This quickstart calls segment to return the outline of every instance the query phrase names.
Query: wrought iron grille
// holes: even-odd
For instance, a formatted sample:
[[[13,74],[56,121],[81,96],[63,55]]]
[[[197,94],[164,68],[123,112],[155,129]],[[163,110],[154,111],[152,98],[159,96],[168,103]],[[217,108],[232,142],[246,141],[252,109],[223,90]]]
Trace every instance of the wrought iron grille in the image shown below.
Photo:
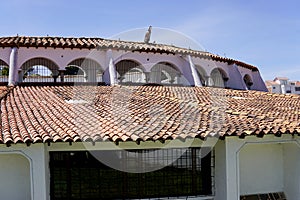
[[[141,66],[137,63],[133,61],[129,60],[122,60],[116,64],[117,77],[119,81],[120,84],[137,83],[146,83],[146,75],[143,70]]]
[[[81,58],[73,61],[69,63],[64,72],[64,79],[63,77],[64,82],[102,82],[102,77],[103,71],[100,65],[95,61],[91,59],[87,58]]]
[[[125,167],[130,167],[134,163],[140,163],[139,167],[143,168],[150,163],[162,165],[169,163],[167,166],[157,170],[144,173],[129,173],[116,170],[109,167],[103,164],[93,157],[91,153],[85,151],[69,152],[50,152],[51,195],[51,199],[125,199],[171,197],[186,196],[208,195],[212,194],[211,159],[210,152],[201,159],[202,149],[197,148],[179,149],[168,149],[161,151],[145,150],[123,151],[105,151],[118,157]],[[175,158],[179,158],[170,164],[169,161]]]
[[[225,88],[226,86],[226,82],[228,79],[222,69],[217,68],[215,69],[211,72],[211,78],[213,83],[212,86],[214,87]]]
[[[162,84],[163,85],[176,84],[180,85],[185,84],[183,80],[182,79],[181,73],[173,66],[171,64],[164,62],[163,63],[159,63],[153,66],[151,70],[150,77],[150,83]]]
[[[260,194],[248,195],[242,196],[241,195],[240,200],[286,200],[286,196],[285,196],[284,192],[276,192],[278,193],[272,193]]]
[[[9,68],[8,64],[2,60],[0,58],[0,82],[8,82]]]
[[[22,65],[21,70],[19,73],[19,81],[22,82],[56,82],[59,75],[58,66],[52,61],[48,59],[44,58],[34,58],[27,61]]]

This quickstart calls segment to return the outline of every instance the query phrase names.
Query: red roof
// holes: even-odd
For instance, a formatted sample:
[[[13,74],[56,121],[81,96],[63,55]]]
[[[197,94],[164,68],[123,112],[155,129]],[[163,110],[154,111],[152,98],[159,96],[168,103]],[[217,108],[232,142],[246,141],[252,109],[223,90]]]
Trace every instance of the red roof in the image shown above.
[[[0,37],[0,47],[42,47],[65,48],[92,49],[94,48],[107,49],[114,49],[130,51],[145,52],[149,52],[160,53],[190,55],[222,62],[227,62],[229,65],[234,63],[238,65],[249,69],[253,71],[258,71],[258,68],[252,65],[236,60],[219,56],[208,52],[193,50],[174,46],[170,45],[149,43],[148,44],[141,42],[125,41],[104,39],[102,38],[87,38],[81,37],[82,38],[53,37],[40,37],[18,36],[12,37]]]
[[[116,142],[127,141],[161,141],[177,139],[196,138],[235,136],[243,137],[247,135],[253,135],[262,136],[266,134],[300,134],[300,124],[299,120],[300,110],[300,97],[295,95],[283,95],[254,91],[242,91],[203,87],[173,87],[151,86],[32,86],[18,86],[14,88],[5,88],[1,94],[1,128],[0,142],[8,144],[13,143],[26,143],[45,142],[112,141]]]

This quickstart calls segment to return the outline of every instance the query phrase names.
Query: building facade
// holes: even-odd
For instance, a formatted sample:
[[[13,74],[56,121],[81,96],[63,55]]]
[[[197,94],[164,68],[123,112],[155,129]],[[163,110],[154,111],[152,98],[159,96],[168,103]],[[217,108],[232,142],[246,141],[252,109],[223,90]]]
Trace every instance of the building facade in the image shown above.
[[[300,82],[298,81],[292,81],[285,77],[277,77],[272,81],[266,81],[265,83],[267,88],[269,92],[280,94],[300,94]]]
[[[207,52],[196,51],[167,45],[109,40],[92,38],[18,37],[0,38],[1,79],[0,96],[1,109],[0,162],[0,190],[2,199],[30,199],[34,200],[71,199],[210,199],[220,200],[257,199],[264,197],[271,199],[300,199],[299,155],[300,127],[299,119],[300,109],[300,97],[289,95],[268,93],[257,67],[235,60],[218,56]]]

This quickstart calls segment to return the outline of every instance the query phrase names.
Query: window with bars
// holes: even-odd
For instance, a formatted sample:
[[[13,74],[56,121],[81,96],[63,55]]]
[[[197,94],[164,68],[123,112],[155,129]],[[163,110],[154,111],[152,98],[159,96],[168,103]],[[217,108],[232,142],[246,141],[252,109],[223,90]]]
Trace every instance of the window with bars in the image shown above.
[[[0,59],[0,82],[8,82],[9,68],[8,64],[4,62],[4,61]]]
[[[21,69],[19,72],[19,81],[22,82],[56,82],[59,73],[58,69],[59,69],[57,65],[52,61],[46,58],[42,58],[37,57],[39,58],[33,58],[27,61],[23,64],[22,63]]]
[[[241,195],[240,200],[286,200],[286,198],[284,192],[278,192],[276,193],[272,193],[260,194],[248,195],[242,196]]]
[[[162,62],[155,65],[151,68],[150,79],[150,83],[162,84],[165,85],[172,84],[183,85],[187,85],[187,84],[184,78],[177,68],[171,64],[166,62]]]
[[[128,168],[123,171],[114,169],[100,162],[93,156],[95,152],[80,151],[72,152],[50,152],[51,195],[51,199],[125,199],[148,198],[171,197],[187,196],[212,195],[211,153],[203,155],[202,149],[198,148],[179,149],[151,150],[117,151],[101,151],[100,154],[107,153],[112,157],[118,158],[123,167]],[[138,167],[141,168],[147,167],[148,171],[143,173],[134,173],[126,172],[130,168]],[[162,166],[157,168],[158,164]]]
[[[142,83],[146,83],[146,75],[143,70],[143,67],[137,63],[131,60],[122,60],[116,64],[117,77],[120,84],[129,84]]]
[[[64,82],[102,82],[102,77],[103,71],[100,65],[97,61],[87,58],[79,58],[69,63],[64,72]]]

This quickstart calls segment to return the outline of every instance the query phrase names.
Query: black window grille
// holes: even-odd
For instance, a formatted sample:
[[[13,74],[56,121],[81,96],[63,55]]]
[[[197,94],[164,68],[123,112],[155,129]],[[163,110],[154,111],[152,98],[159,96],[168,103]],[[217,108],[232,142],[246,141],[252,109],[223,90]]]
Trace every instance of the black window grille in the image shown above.
[[[207,195],[211,195],[212,191],[211,154],[209,153],[202,158],[203,151],[199,148],[191,148],[187,149],[168,149],[161,151],[145,150],[123,151],[106,151],[104,152],[118,157],[122,162],[122,166],[127,168],[133,165],[133,163],[139,163],[139,167],[163,165],[170,164],[157,170],[143,173],[131,173],[117,170],[104,165],[95,158],[92,153],[84,151],[68,152],[50,152],[51,198],[56,200],[65,199],[127,199],[150,198],[188,196]],[[178,158],[173,162],[169,163],[173,158]]]
[[[8,64],[2,60],[0,58],[0,82],[8,82],[9,68]]]
[[[63,81],[66,82],[101,82],[103,81],[102,77],[103,71],[99,63],[89,58],[79,58],[69,63],[64,72],[64,76]]]
[[[218,68],[215,68],[211,73],[212,86],[214,87],[225,88],[227,84],[228,79],[225,73],[222,69]]]
[[[153,66],[151,70],[150,79],[150,83],[154,83],[166,85],[172,84],[176,84],[180,85],[184,84],[184,81],[181,80],[181,73],[171,64],[166,62],[162,62]]]
[[[276,192],[278,193],[273,193],[259,194],[249,195],[245,195],[240,197],[240,200],[286,200],[286,196],[285,196],[284,192]]]
[[[20,82],[56,82],[59,75],[59,69],[57,65],[52,61],[48,59],[44,58],[34,58],[27,61],[22,65],[21,69],[19,76]]]
[[[137,63],[133,61],[129,60],[122,60],[116,64],[117,78],[120,84],[125,84],[132,83],[130,84],[141,83],[146,83],[147,79],[146,75],[143,70],[141,66]]]

